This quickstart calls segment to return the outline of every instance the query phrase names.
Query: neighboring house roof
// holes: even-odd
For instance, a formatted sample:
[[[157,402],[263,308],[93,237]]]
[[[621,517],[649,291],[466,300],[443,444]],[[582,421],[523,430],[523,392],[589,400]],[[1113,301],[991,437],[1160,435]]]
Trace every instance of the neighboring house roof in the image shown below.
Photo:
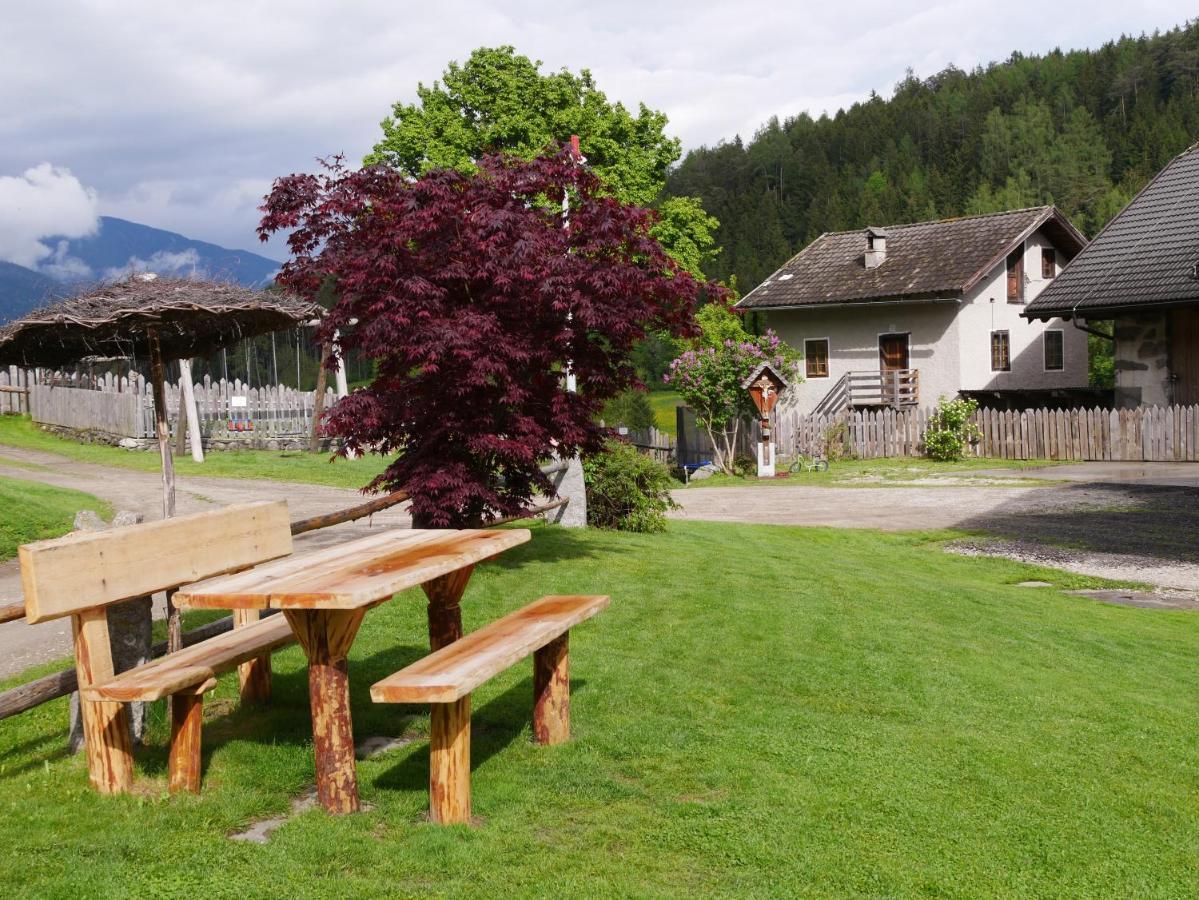
[[[1081,317],[1097,318],[1123,311],[1199,303],[1199,280],[1194,269],[1199,262],[1199,144],[1195,144],[1167,165],[1100,233],[1080,255],[1022,312],[1028,318],[1071,317],[1076,311]]]
[[[778,309],[886,301],[900,302],[922,299],[953,299],[967,292],[1026,238],[1043,226],[1057,247],[1070,259],[1087,244],[1084,236],[1052,205],[977,216],[823,234],[742,299],[737,306],[744,309]],[[886,255],[882,263],[870,269],[863,262],[870,232],[886,237]]]

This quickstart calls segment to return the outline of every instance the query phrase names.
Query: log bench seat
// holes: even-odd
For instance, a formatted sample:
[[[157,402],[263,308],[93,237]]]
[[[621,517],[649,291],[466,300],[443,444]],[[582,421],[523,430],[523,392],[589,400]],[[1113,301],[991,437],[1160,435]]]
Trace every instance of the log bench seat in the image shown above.
[[[270,652],[296,641],[290,626],[283,615],[273,615],[238,626],[226,633],[157,659],[82,689],[82,696],[89,701],[152,701],[171,696],[171,746],[169,758],[169,788],[172,793],[183,791],[198,792],[200,788],[203,694],[214,688],[219,675],[269,656]],[[269,692],[269,666],[266,670],[265,692]],[[260,687],[253,699],[266,700]]]
[[[70,616],[89,778],[96,791],[107,794],[130,792],[134,773],[127,701],[171,698],[172,738],[169,779],[172,792],[200,790],[200,739],[203,693],[214,687],[216,675],[237,667],[243,701],[265,701],[270,695],[270,651],[294,639],[283,615],[259,619],[258,609],[236,610],[233,617],[233,630],[117,675],[113,663],[107,613],[109,605],[163,591],[171,593],[181,585],[221,574],[242,571],[257,564],[290,555],[293,547],[285,502],[257,502],[99,532],[80,532],[19,547],[25,618],[31,624]]]
[[[371,686],[371,700],[380,703],[431,703],[430,744],[430,819],[443,824],[462,823],[470,820],[470,693],[477,687],[529,655],[534,654],[534,696],[533,729],[535,741],[542,744],[558,744],[569,739],[569,683],[568,650],[569,629],[606,609],[611,599],[606,596],[546,596],[467,635]]]

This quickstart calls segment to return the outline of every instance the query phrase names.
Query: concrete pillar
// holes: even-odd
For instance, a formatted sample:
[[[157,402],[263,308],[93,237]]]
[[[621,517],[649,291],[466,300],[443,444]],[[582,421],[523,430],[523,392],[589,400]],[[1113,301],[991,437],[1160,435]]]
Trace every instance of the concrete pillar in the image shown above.
[[[577,456],[565,461],[565,467],[551,475],[559,499],[569,499],[568,503],[545,513],[546,521],[568,527],[583,528],[587,525],[586,493],[582,462]]]

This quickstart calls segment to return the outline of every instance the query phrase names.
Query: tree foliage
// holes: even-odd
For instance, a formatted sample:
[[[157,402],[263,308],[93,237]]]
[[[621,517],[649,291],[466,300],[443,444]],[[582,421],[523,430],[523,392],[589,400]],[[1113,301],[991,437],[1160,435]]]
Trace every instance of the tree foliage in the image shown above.
[[[471,172],[484,155],[506,151],[529,160],[574,135],[580,135],[583,154],[608,191],[624,202],[646,207],[655,204],[665,184],[668,169],[682,155],[679,139],[666,136],[667,116],[640,103],[636,115],[619,102],[612,103],[596,85],[590,70],[541,72],[542,63],[517,53],[512,46],[476,49],[465,63],[450,62],[440,81],[417,87],[417,103],[397,103],[381,124],[384,135],[364,161],[368,164],[385,164],[414,177],[441,167]],[[674,196],[662,202],[654,233],[668,253],[688,271],[698,276],[714,250],[715,219],[705,214],[697,198]]]
[[[686,334],[702,284],[671,261],[649,233],[654,214],[605,195],[599,179],[563,151],[527,162],[508,155],[481,158],[473,175],[451,169],[432,170],[418,178],[382,165],[349,172],[337,160],[324,174],[300,174],[278,179],[266,201],[260,235],[288,230],[292,257],[277,278],[284,286],[310,296],[332,280],[339,299],[319,329],[322,340],[339,331],[341,347],[376,363],[372,384],[339,401],[326,420],[330,430],[344,438],[343,452],[373,451],[399,455],[370,487],[411,492],[416,521],[435,526],[465,526],[522,510],[535,491],[553,492],[538,464],[552,452],[568,455],[599,449],[604,435],[597,422],[604,403],[636,380],[629,350],[651,328]],[[565,229],[559,212],[564,190],[570,192],[571,226]],[[579,393],[567,392],[561,375],[568,365],[577,377]]]
[[[966,73],[953,67],[921,81],[909,72],[888,101],[876,96],[831,116],[768,120],[748,143],[738,138],[691,152],[668,180],[669,193],[701,198],[704,208],[721,222],[716,238],[721,250],[703,269],[708,276],[727,282],[735,274],[743,289],[752,289],[790,256],[824,232],[1056,202],[1085,232],[1096,233],[1160,168],[1199,137],[1199,26],[1198,22],[1153,36],[1124,37],[1093,51],[1053,52],[1043,56],[1012,55],[1007,61]]]
[[[722,302],[704,305],[697,316],[700,333],[693,346],[672,362],[665,380],[675,388],[708,435],[714,447],[714,463],[719,470],[728,474],[735,473],[736,452],[741,426],[756,413],[751,397],[742,385],[759,365],[767,361],[790,383],[801,381],[799,370],[800,354],[784,343],[771,330],[759,337],[753,337],[744,331],[739,317]]]

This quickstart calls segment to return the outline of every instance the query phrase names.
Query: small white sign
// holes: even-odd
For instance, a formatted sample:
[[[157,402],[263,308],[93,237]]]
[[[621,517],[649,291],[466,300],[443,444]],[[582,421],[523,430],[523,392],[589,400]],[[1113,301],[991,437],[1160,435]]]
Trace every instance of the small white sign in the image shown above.
[[[618,433],[622,436],[627,436],[629,432],[628,428],[624,426],[620,426],[618,429]]]
[[[231,396],[230,401],[231,408],[247,408],[247,396],[242,395],[240,396]]]

